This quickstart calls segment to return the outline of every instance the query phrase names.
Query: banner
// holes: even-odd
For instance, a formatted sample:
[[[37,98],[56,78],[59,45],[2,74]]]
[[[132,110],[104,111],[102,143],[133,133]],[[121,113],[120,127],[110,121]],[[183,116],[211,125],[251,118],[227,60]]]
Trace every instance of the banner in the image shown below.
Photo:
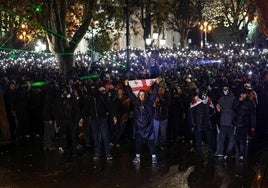
[[[149,91],[150,89],[150,88],[155,81],[157,79],[144,79],[140,80],[130,80],[129,82],[129,86],[131,87],[134,94],[137,95],[140,90],[142,90]]]

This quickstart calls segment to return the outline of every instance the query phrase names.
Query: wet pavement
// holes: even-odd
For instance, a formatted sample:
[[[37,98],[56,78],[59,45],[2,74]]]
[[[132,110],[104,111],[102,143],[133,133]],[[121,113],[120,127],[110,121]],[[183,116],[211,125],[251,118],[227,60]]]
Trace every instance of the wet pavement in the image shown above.
[[[114,159],[109,163],[104,157],[97,161],[92,161],[92,151],[81,152],[78,156],[74,157],[60,154],[58,151],[43,151],[40,137],[32,139],[25,139],[7,146],[1,146],[0,165],[0,188],[32,188],[41,188],[45,187],[54,188],[60,187],[101,188],[125,187],[129,188],[136,187],[180,187],[185,188],[189,187],[198,188],[218,188],[227,188],[268,187],[268,175],[266,174],[268,159],[268,146],[267,142],[249,143],[248,158],[243,161],[238,161],[234,159],[226,161],[223,159],[216,159],[208,153],[198,156],[191,150],[191,146],[183,144],[174,145],[168,149],[159,151],[159,161],[157,165],[151,165],[151,158],[145,148],[145,153],[142,157],[140,165],[133,165],[132,160],[134,156],[134,144],[126,141],[120,148],[113,148],[112,151]]]

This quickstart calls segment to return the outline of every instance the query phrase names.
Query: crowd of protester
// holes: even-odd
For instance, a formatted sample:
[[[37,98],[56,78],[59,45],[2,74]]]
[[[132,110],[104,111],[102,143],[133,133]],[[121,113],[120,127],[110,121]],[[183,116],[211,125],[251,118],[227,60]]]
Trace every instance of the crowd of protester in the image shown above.
[[[152,162],[156,163],[156,151],[153,147],[164,149],[177,142],[181,139],[188,141],[195,139],[197,153],[202,151],[202,145],[203,135],[210,151],[218,157],[224,157],[229,158],[235,147],[240,159],[245,157],[245,143],[251,135],[262,140],[267,135],[268,125],[268,51],[264,49],[253,48],[249,49],[239,45],[217,46],[201,50],[197,49],[168,49],[140,50],[134,49],[108,52],[92,61],[91,55],[77,54],[74,68],[68,75],[64,75],[58,70],[56,60],[51,54],[44,54],[16,51],[0,51],[0,65],[1,94],[5,105],[1,115],[2,120],[7,122],[10,132],[10,140],[16,140],[27,137],[40,136],[44,137],[44,150],[51,150],[57,148],[60,152],[75,155],[81,147],[86,150],[93,145],[94,151],[94,161],[100,158],[103,144],[107,160],[112,160],[111,146],[119,148],[123,139],[130,139],[135,138],[136,148],[136,156],[133,162],[140,162],[141,146],[143,137],[137,137],[137,115],[144,107],[142,100],[135,102],[126,82],[126,80],[158,78],[158,92],[146,113],[152,125],[150,135],[146,136],[152,156]],[[233,95],[228,104],[222,101],[226,90]],[[229,140],[226,153],[223,144],[226,136]],[[154,94],[146,90],[143,95],[146,99]],[[246,117],[255,117],[256,121],[249,118],[246,125],[242,120]],[[251,100],[246,100],[249,105],[241,105],[244,97]],[[6,131],[1,127],[1,139],[3,139]],[[230,120],[222,120],[224,113]],[[239,137],[233,137],[234,129]]]

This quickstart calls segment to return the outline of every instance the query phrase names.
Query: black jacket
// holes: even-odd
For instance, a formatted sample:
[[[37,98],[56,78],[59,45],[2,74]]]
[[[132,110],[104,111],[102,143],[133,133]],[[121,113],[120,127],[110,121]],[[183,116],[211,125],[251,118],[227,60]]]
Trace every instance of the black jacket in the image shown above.
[[[235,115],[235,113],[233,107],[233,103],[235,99],[233,93],[228,93],[230,94],[221,96],[218,102],[218,103],[221,107],[220,116],[220,126],[226,126],[231,127],[233,126],[232,121],[233,123],[233,119]]]
[[[55,112],[56,117],[55,117],[57,121],[59,124],[63,121],[69,121],[78,122],[80,117],[80,110],[78,101],[73,97],[64,97],[62,96],[58,98],[55,106],[56,110],[55,108],[56,114]]]
[[[157,98],[155,102],[154,101],[153,109],[154,119],[157,120],[161,120],[159,121],[163,120],[168,119],[169,107],[169,101],[167,97],[165,96],[164,95],[161,99],[161,97]]]
[[[190,107],[189,114],[189,122],[192,128],[197,128],[200,130],[206,130],[212,128],[212,125],[210,117],[210,107],[209,105],[202,102],[201,103],[191,108]]]
[[[256,124],[256,109],[254,104],[248,97],[242,101],[241,100],[240,102],[238,98],[234,100],[233,107],[236,113],[233,121],[233,125],[239,128],[254,128],[255,130]]]
[[[85,117],[89,116],[90,118],[90,119],[99,121],[100,120],[107,117],[109,113],[108,103],[107,99],[105,95],[100,93],[98,93],[95,95],[88,96],[88,98],[86,99],[82,114],[83,117]]]
[[[45,89],[44,101],[43,110],[43,120],[46,121],[50,121],[55,120],[55,108],[56,96],[57,98],[56,94],[57,92],[56,88],[50,87],[49,87]]]

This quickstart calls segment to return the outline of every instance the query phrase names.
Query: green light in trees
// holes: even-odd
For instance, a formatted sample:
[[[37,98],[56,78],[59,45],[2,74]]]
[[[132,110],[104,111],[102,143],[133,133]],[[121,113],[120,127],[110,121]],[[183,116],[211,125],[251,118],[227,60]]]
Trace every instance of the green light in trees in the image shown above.
[[[18,57],[18,54],[10,54],[10,58],[14,59]]]
[[[35,82],[31,83],[31,86],[34,87],[41,87],[47,85],[47,82],[41,81],[39,82]]]
[[[91,74],[93,75],[88,75],[80,77],[81,80],[92,79],[99,78],[99,75],[97,74]]]
[[[41,5],[37,5],[36,7],[35,5],[35,11],[36,13],[40,13],[42,10],[42,9]]]

